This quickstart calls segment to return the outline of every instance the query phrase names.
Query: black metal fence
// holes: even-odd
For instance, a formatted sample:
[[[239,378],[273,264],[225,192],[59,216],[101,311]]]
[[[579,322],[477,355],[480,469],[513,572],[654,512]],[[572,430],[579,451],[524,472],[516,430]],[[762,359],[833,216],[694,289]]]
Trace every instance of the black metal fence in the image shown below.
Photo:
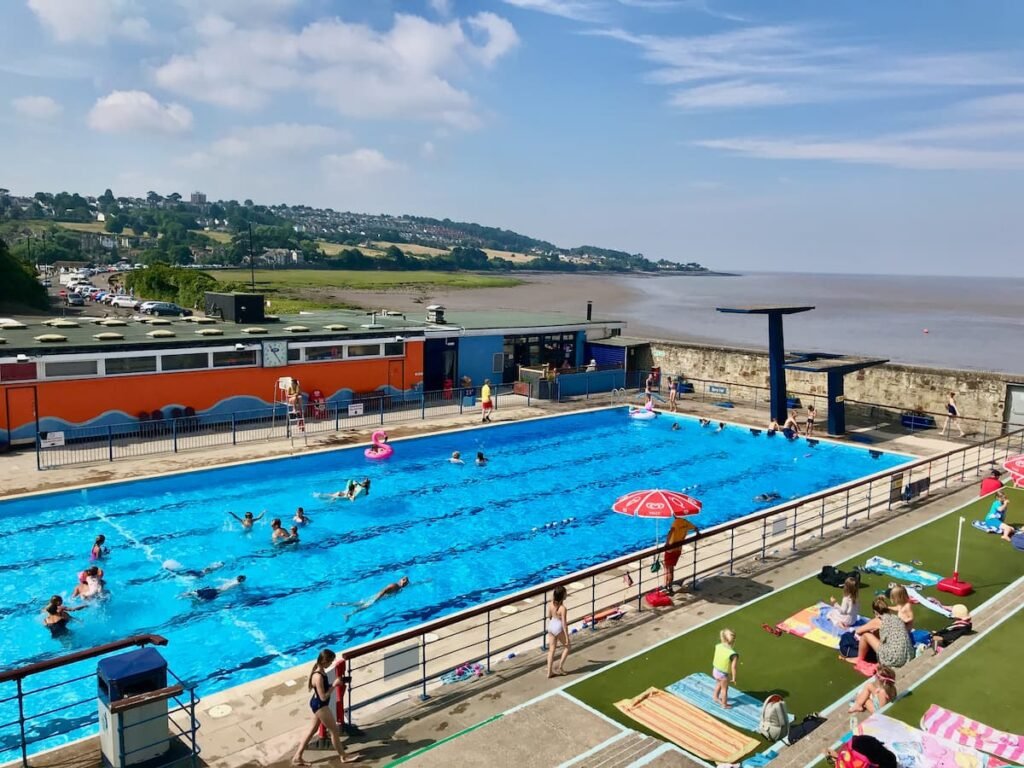
[[[280,439],[302,440],[313,435],[363,429],[395,423],[473,412],[479,409],[479,389],[458,389],[401,395],[374,394],[354,396],[347,402],[304,403],[300,419],[285,404],[224,414],[199,414],[159,420],[122,422],[108,425],[70,428],[57,432],[39,432],[36,441],[37,468],[41,470],[64,466],[108,462],[151,455],[174,453],[197,449]],[[495,409],[519,401],[528,406],[530,397],[513,394],[511,384],[492,388],[492,401]]]

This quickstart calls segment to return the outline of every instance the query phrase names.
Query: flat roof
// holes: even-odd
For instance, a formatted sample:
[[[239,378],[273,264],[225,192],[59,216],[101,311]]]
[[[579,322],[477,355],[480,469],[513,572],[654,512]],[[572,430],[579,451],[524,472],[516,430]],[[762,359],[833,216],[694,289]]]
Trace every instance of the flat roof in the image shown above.
[[[616,336],[591,342],[591,344],[611,347],[628,348],[645,345],[648,345],[652,342],[648,339],[644,339],[625,336]]]
[[[812,306],[771,305],[751,305],[753,306],[730,307],[716,307],[717,312],[744,314],[792,314],[809,311],[816,308]]]
[[[243,342],[254,344],[266,339],[287,339],[294,342],[358,340],[392,334],[415,338],[446,328],[496,331],[526,329],[542,332],[545,328],[601,326],[622,321],[587,320],[583,317],[552,312],[482,311],[449,311],[443,324],[428,323],[421,315],[400,314],[384,315],[355,310],[331,309],[265,319],[261,322],[237,323],[211,318],[162,318],[110,315],[106,317],[81,315],[62,317],[21,316],[0,319],[0,357],[11,357],[23,353],[34,355],[71,354],[86,351],[125,351],[154,347],[163,348],[213,346]],[[64,341],[38,341],[44,335],[63,336]]]

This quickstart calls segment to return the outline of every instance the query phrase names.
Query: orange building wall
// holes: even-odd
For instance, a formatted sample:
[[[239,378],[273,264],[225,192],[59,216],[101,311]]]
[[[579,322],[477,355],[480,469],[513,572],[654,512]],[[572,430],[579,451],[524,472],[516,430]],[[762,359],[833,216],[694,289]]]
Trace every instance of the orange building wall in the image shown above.
[[[58,419],[81,426],[111,411],[122,411],[133,419],[142,411],[150,412],[170,406],[190,406],[200,413],[234,397],[253,397],[268,403],[273,402],[274,388],[279,377],[290,376],[299,379],[304,395],[318,388],[328,399],[341,390],[359,393],[371,392],[389,385],[390,366],[402,364],[401,381],[391,380],[389,386],[409,391],[421,384],[423,367],[423,345],[422,341],[405,343],[405,358],[378,358],[363,360],[293,364],[277,368],[222,368],[197,371],[35,382],[38,411],[39,420]],[[3,430],[17,430],[31,419],[23,407],[10,414],[10,425],[6,408],[0,408]],[[234,408],[220,408],[225,412],[259,407],[258,403],[240,403]],[[11,383],[11,387],[25,388],[25,383]]]

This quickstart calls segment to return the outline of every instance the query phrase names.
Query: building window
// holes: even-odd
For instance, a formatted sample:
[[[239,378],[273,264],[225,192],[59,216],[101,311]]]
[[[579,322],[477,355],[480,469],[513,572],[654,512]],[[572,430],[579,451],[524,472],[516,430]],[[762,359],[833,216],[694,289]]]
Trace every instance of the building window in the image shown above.
[[[289,346],[287,352],[288,350],[288,362],[300,362],[302,359],[302,351],[300,347]]]
[[[0,382],[33,380],[37,378],[37,367],[35,362],[19,363],[0,364]]]
[[[207,352],[202,353],[168,354],[161,356],[161,371],[176,371],[194,369],[205,369],[209,367],[209,356]]]
[[[79,361],[71,361],[49,362],[45,362],[45,374],[46,378],[92,376],[97,375],[98,369],[98,360],[81,360]]]
[[[504,369],[504,353],[494,353],[492,356],[492,373],[496,374],[503,373]]]
[[[390,342],[384,344],[384,356],[404,356],[404,342]]]
[[[305,348],[307,362],[314,361],[319,361],[338,360],[343,359],[344,353],[344,348],[341,344],[336,346],[310,347]]]
[[[254,366],[257,362],[257,354],[255,350],[251,351],[243,351],[231,350],[227,351],[213,352],[213,367],[220,367],[243,366]]]
[[[157,358],[154,356],[138,357],[109,358],[105,360],[105,371],[106,375],[118,375],[156,372],[157,368]]]
[[[361,357],[380,356],[381,352],[381,344],[359,344],[357,345],[349,345],[347,348],[347,357]]]

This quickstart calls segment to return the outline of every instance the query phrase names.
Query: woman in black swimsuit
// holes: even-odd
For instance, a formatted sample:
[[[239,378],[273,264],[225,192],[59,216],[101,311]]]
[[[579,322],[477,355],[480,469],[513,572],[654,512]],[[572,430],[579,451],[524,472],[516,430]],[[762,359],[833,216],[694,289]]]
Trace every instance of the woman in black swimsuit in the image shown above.
[[[334,662],[336,656],[334,652],[324,648],[319,654],[309,675],[308,688],[311,693],[310,706],[313,716],[311,725],[300,742],[292,760],[293,765],[304,766],[310,765],[302,757],[309,742],[322,724],[330,734],[333,745],[342,763],[355,762],[359,756],[346,757],[335,715],[331,711],[330,704],[331,690],[328,684],[327,671]],[[334,686],[339,686],[341,681],[337,680]]]

